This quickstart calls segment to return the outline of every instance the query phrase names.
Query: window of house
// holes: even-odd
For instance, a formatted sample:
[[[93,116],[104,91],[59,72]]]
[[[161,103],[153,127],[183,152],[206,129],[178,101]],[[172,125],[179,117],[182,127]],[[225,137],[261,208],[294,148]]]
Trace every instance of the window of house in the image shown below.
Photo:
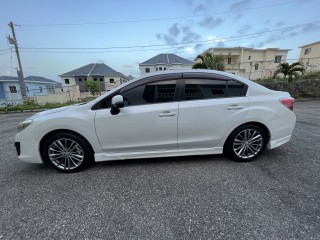
[[[164,69],[165,70],[166,70],[165,66]]]
[[[63,79],[65,80],[65,84],[70,84],[69,79]]]
[[[175,93],[176,86],[177,80],[168,80],[166,81],[162,81],[151,83],[137,87],[121,93],[124,99],[125,106],[130,106],[150,104],[159,103],[169,102],[174,101]]]
[[[114,79],[112,78],[110,78],[109,81],[110,83],[114,83]]]
[[[27,85],[26,88],[27,93],[29,93],[29,90]]]
[[[102,78],[100,78],[100,82],[103,82],[105,80]]]
[[[249,56],[248,59],[249,61],[251,58],[251,56]]]
[[[39,90],[41,94],[43,90],[41,86],[39,86]]]
[[[94,78],[94,81],[97,81],[97,78]]]
[[[145,68],[145,73],[150,73],[150,68]]]
[[[279,55],[276,55],[275,57],[275,61],[273,62],[278,63],[282,62],[281,61],[281,57],[283,56]]]
[[[305,49],[304,55],[310,54],[311,52],[311,48],[306,48],[308,49]]]
[[[158,68],[156,68],[156,71],[158,71]]]
[[[227,59],[227,63],[230,64],[231,64],[231,57],[228,57]]]
[[[82,81],[82,78],[78,78],[78,81]]]
[[[254,69],[257,70],[258,70],[259,66],[259,64],[257,63],[254,64]]]
[[[10,93],[17,93],[17,89],[16,86],[9,86]]]
[[[162,69],[162,67],[159,67],[160,72]]]

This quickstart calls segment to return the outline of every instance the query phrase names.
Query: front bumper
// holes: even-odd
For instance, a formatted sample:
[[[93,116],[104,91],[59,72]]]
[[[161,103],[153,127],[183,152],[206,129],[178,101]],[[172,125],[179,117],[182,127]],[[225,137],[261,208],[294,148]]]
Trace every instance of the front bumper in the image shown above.
[[[15,137],[15,143],[18,154],[18,158],[23,161],[25,162],[34,163],[43,163],[39,150],[39,143],[29,136],[22,131],[22,132],[17,133]],[[19,151],[20,149],[20,153],[19,155]]]

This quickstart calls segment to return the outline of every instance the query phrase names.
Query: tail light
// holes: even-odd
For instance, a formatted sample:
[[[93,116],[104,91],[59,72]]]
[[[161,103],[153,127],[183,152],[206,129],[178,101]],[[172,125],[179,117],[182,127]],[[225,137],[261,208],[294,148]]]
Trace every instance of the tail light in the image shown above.
[[[285,106],[292,111],[293,111],[294,103],[294,98],[288,97],[290,98],[284,98],[280,99],[280,102]]]

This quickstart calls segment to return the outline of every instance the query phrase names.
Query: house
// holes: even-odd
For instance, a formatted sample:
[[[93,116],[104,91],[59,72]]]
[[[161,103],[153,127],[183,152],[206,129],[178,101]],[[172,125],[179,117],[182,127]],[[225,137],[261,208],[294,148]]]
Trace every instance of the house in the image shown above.
[[[181,57],[174,54],[159,54],[147,60],[146,61],[139,64],[139,67],[141,75],[148,73],[159,71],[169,70],[184,69],[192,69],[194,62],[193,62]]]
[[[80,92],[88,92],[88,89],[85,83],[90,76],[94,81],[98,81],[100,83],[100,87],[101,91],[108,91],[117,86],[127,81],[126,76],[121,73],[116,71],[105,64],[101,63],[92,63],[76,69],[63,74],[59,75],[61,79],[62,85],[63,88],[70,87],[75,85],[79,85]]]
[[[312,43],[299,47],[300,49],[301,47],[300,54],[300,63],[301,61],[304,65],[306,69],[306,71],[310,72],[315,71],[319,71],[320,69],[320,41]]]
[[[25,80],[27,95],[29,97],[40,96],[44,96],[56,92],[56,88],[60,90],[61,87],[58,82],[43,77],[37,76],[29,76],[24,79]],[[8,76],[0,76],[0,104],[7,103],[9,102],[14,104],[17,103],[22,102],[22,97],[20,85],[18,77]]]
[[[272,77],[274,72],[277,68],[280,63],[286,61],[289,49],[270,48],[264,49],[258,49],[242,47],[236,47],[232,48],[211,48],[207,49],[204,53],[208,52],[213,54],[218,55],[222,54],[225,58],[225,71],[245,77],[253,80],[261,78],[267,78]]]

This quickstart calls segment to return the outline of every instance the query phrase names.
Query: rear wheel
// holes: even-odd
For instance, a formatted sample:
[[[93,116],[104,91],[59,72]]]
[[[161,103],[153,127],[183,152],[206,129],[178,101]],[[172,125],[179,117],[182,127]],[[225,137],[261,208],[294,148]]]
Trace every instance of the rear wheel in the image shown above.
[[[265,148],[267,143],[267,136],[265,132],[261,127],[254,125],[248,125],[250,124],[241,126],[233,131],[226,142],[224,149],[225,154],[231,158],[237,161],[250,161],[256,158],[261,155]]]
[[[90,145],[85,139],[78,135],[73,133],[57,133],[52,135],[45,141],[43,149],[43,156],[46,162],[56,169],[63,172],[69,173],[78,171],[90,165],[93,161],[93,152]]]

